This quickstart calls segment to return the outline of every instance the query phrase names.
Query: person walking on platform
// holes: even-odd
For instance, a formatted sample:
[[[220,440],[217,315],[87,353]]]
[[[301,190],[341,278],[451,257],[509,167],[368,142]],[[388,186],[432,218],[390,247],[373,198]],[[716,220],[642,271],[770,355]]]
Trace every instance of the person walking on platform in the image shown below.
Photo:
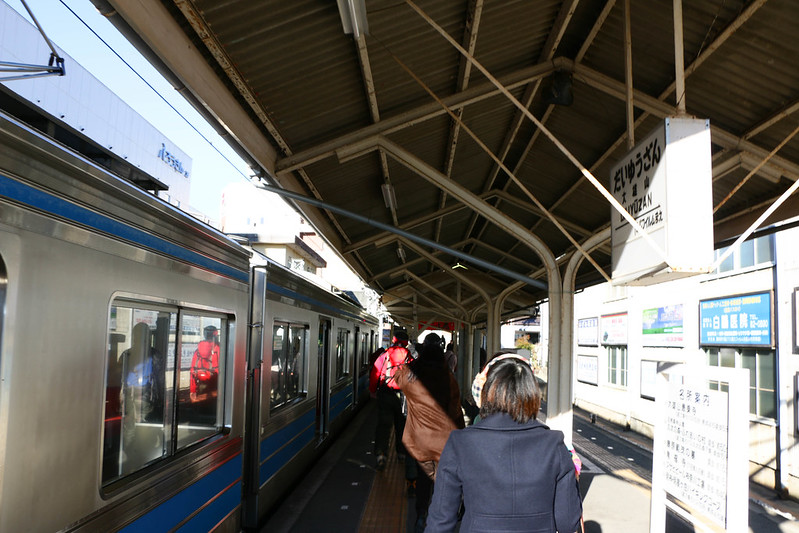
[[[414,531],[423,532],[439,458],[452,430],[465,427],[460,400],[460,392],[457,381],[447,365],[438,335],[431,333],[426,336],[418,359],[412,361],[398,370],[396,380],[407,399],[407,419],[402,441],[408,452],[417,462],[419,469],[425,474],[417,476],[416,489],[416,507],[417,519]]]
[[[403,397],[396,379],[396,372],[411,360],[410,354],[406,347],[409,340],[408,334],[403,330],[396,330],[390,347],[377,357],[370,373],[370,381],[369,388],[371,395],[377,399],[377,423],[375,433],[375,444],[376,466],[377,470],[382,470],[386,467],[388,446],[393,426],[395,435],[395,447],[398,459],[402,461],[405,457],[405,449],[402,443],[402,439],[405,423],[405,416],[403,412]],[[405,475],[408,486],[409,495],[415,491],[416,468],[414,461],[405,461]]]
[[[451,433],[440,459],[425,532],[431,533],[455,531],[462,501],[465,509],[460,528],[461,533],[482,531],[531,532],[575,532],[579,530],[582,513],[582,505],[573,460],[560,431],[551,430],[536,419],[541,400],[541,395],[529,360],[515,354],[501,354],[493,358],[475,379],[472,390],[480,410],[481,421],[476,424]]]

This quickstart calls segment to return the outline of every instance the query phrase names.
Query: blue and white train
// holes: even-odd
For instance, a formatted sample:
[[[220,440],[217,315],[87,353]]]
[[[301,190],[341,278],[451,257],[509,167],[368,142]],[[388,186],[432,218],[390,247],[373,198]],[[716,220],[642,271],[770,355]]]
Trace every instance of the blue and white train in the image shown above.
[[[253,260],[251,251],[6,114],[0,114],[0,457],[0,531],[236,531],[254,529],[367,398],[368,356],[380,341],[378,321],[351,301],[326,291],[267,259]],[[203,342],[214,356],[200,362]]]

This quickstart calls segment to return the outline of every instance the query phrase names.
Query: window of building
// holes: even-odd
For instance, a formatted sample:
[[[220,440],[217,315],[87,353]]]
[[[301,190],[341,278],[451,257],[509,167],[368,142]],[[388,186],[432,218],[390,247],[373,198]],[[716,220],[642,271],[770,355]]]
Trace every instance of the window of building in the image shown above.
[[[308,348],[307,335],[308,329],[307,325],[282,322],[274,322],[273,330],[270,407],[275,408],[288,403],[296,399],[304,397],[307,392],[306,367]]]
[[[726,258],[717,269],[716,273],[722,273],[735,271],[757,266],[772,264],[774,261],[774,250],[773,235],[766,235],[745,241],[741,244],[739,249]],[[730,247],[724,247],[719,249],[715,250],[714,260],[719,258]]]
[[[627,346],[607,346],[608,364],[608,383],[622,387],[627,387],[627,373],[628,369],[627,350]]]
[[[109,484],[219,432],[223,425],[224,375],[228,322],[225,316],[185,312],[180,308],[120,300],[113,301],[110,311],[108,341],[108,365],[106,379],[103,461],[103,485]],[[177,346],[181,346],[181,355],[177,356]]]
[[[336,350],[336,380],[342,379],[350,374],[350,363],[349,330],[341,328],[338,331]]]
[[[763,418],[776,419],[777,402],[776,389],[776,354],[774,350],[758,348],[705,348],[709,366],[749,369],[750,414]],[[710,389],[728,392],[728,385],[715,381],[710,381]]]

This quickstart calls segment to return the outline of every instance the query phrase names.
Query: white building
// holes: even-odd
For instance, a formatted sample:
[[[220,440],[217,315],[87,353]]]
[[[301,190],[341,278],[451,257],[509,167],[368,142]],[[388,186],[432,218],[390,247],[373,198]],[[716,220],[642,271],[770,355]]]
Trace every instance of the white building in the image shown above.
[[[717,272],[644,287],[628,287],[603,284],[588,288],[575,295],[574,354],[574,404],[598,415],[651,436],[655,430],[655,380],[659,363],[677,362],[688,365],[744,368],[749,370],[749,444],[750,476],[758,483],[795,494],[799,492],[799,452],[797,448],[797,380],[799,376],[797,300],[799,293],[799,233],[799,221],[794,220],[777,227],[759,231],[722,263]],[[715,251],[717,258],[727,248]]]

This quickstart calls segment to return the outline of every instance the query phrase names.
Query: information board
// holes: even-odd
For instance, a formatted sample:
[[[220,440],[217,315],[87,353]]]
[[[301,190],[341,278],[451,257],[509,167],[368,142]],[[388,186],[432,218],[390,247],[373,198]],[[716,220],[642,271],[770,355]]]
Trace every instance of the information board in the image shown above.
[[[627,312],[601,316],[601,341],[603,345],[627,345]]]
[[[596,356],[578,355],[577,362],[577,380],[581,382],[594,385],[598,385],[598,357]]]

